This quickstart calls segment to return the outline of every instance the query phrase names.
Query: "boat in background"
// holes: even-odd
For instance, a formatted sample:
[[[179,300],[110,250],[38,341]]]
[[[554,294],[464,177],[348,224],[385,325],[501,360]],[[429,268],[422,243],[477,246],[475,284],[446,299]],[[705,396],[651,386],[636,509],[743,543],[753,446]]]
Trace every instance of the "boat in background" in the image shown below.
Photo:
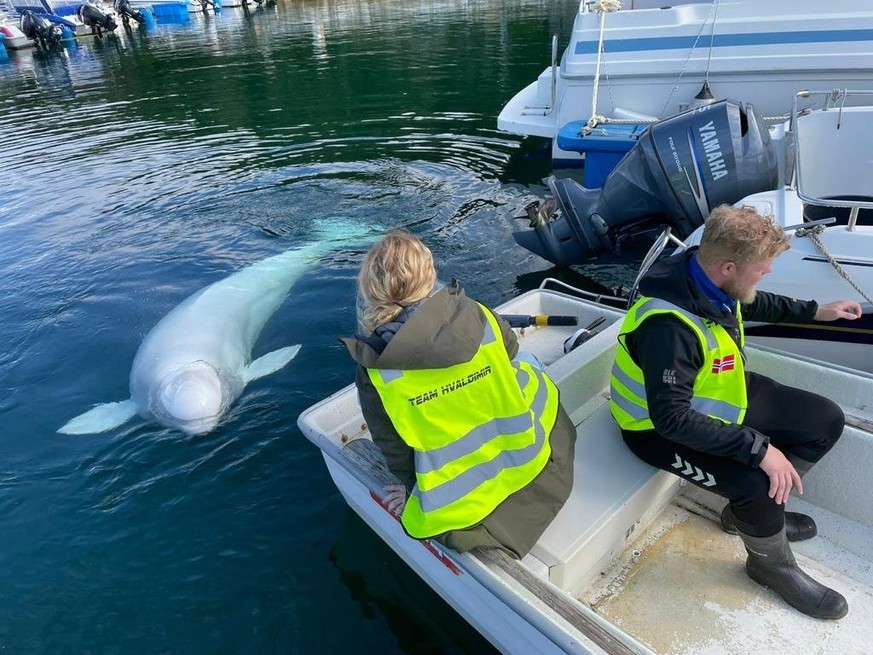
[[[0,39],[5,50],[14,50],[32,47],[36,44],[31,40],[19,29],[17,17],[13,18],[4,12],[0,13]]]
[[[306,437],[320,448],[330,476],[351,508],[432,588],[504,654],[653,655],[657,652],[688,655],[706,652],[819,652],[823,643],[830,652],[853,655],[869,652],[869,616],[873,615],[873,490],[866,463],[873,460],[872,376],[767,349],[747,348],[748,366],[782,382],[828,395],[841,405],[848,418],[842,440],[805,479],[803,501],[792,499],[790,508],[814,515],[820,536],[792,546],[803,569],[848,598],[849,615],[838,622],[819,621],[799,614],[773,593],[750,581],[743,572],[745,552],[738,537],[723,533],[717,521],[724,501],[638,459],[625,447],[608,407],[610,377],[622,312],[543,287],[520,296],[497,308],[501,314],[573,314],[582,325],[604,316],[606,328],[565,355],[561,346],[574,327],[529,327],[518,333],[520,349],[536,353],[561,391],[561,401],[577,428],[574,483],[570,498],[527,557],[519,562],[494,549],[459,554],[434,541],[410,539],[384,501],[383,485],[394,481],[364,422],[353,384],[303,412],[297,422]],[[685,473],[688,477],[703,475],[692,467]]]
[[[78,14],[79,8],[84,5],[91,5],[103,15],[111,17],[111,24],[116,26],[120,22],[113,8],[97,0],[10,0],[9,4],[13,10],[22,16],[30,12],[59,26],[64,30],[64,39],[72,38],[73,35],[80,36],[90,32],[91,28],[85,25]]]
[[[170,15],[176,7],[187,12],[194,13],[211,10],[215,11],[219,11],[224,8],[230,8],[241,7],[246,4],[246,0],[131,0],[131,5],[135,8],[148,8],[153,9],[159,15]],[[247,0],[248,4],[255,4],[255,0]]]
[[[836,3],[798,3],[793,0],[699,0],[695,2],[672,2],[670,6],[647,0],[620,3],[615,0],[581,1],[564,54],[558,60],[557,35],[552,40],[552,64],[504,106],[498,118],[499,130],[553,139],[552,157],[557,165],[580,165],[581,154],[559,148],[556,137],[563,126],[599,116],[616,119],[649,120],[670,117],[690,107],[704,82],[708,81],[715,96],[740,100],[754,105],[763,118],[788,115],[791,95],[802,88],[873,88],[873,6],[866,0],[842,0]]]

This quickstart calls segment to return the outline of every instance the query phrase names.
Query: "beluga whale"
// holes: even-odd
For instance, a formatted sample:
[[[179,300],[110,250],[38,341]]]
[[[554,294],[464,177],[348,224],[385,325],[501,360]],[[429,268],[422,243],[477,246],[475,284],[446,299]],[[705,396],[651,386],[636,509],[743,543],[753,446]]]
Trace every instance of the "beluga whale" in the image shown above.
[[[300,348],[299,344],[278,349],[251,361],[252,348],[267,321],[280,306],[292,287],[318,258],[341,246],[372,240],[376,235],[367,228],[342,218],[318,223],[318,240],[259,261],[194,293],[166,314],[144,338],[135,356],[130,373],[130,399],[100,404],[67,422],[57,432],[70,435],[93,434],[116,428],[137,415],[191,435],[205,434],[215,428],[223,415],[249,382],[280,370],[296,356]]]

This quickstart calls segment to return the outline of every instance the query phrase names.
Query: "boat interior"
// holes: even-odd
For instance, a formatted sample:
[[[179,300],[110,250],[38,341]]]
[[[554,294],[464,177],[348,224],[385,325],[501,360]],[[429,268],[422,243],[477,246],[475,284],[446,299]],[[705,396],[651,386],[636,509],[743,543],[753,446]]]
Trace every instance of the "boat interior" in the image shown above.
[[[613,344],[580,366],[569,355],[552,363],[548,370],[562,391],[562,399],[578,429],[573,495],[531,553],[548,568],[549,580],[658,653],[832,652],[861,653],[868,648],[873,597],[873,489],[868,483],[866,462],[873,461],[873,407],[873,377],[764,349],[748,348],[750,369],[788,384],[827,394],[842,406],[847,416],[847,426],[837,447],[806,477],[804,498],[791,499],[790,508],[812,514],[820,526],[820,537],[793,546],[802,566],[819,581],[840,591],[850,603],[850,615],[836,624],[801,616],[776,595],[749,580],[743,570],[745,551],[738,537],[721,532],[717,518],[725,502],[719,497],[641,462],[624,445],[608,408],[609,374],[618,332],[617,322],[601,336]]]
[[[588,637],[593,626],[607,634],[595,642],[607,653],[684,653],[812,652],[867,653],[873,633],[873,489],[867,467],[873,459],[873,379],[871,375],[765,349],[748,348],[749,367],[785,383],[826,394],[842,406],[848,418],[843,437],[831,453],[805,477],[803,498],[792,497],[789,508],[813,515],[820,529],[817,538],[793,545],[800,564],[812,577],[844,594],[850,606],[849,615],[836,623],[811,619],[790,608],[775,593],[752,582],[744,573],[745,552],[739,538],[722,532],[717,519],[724,502],[718,496],[641,462],[626,448],[608,409],[609,379],[622,313],[551,289],[526,293],[498,308],[504,314],[575,314],[583,326],[601,315],[607,319],[601,332],[565,355],[561,346],[575,327],[534,327],[518,331],[521,349],[531,351],[543,360],[561,392],[561,400],[577,428],[574,486],[569,500],[527,557],[520,562],[485,551],[475,555],[498,577],[511,578]],[[347,387],[306,417],[354,466],[366,468],[375,489],[383,482],[387,471],[361,417],[353,387]]]

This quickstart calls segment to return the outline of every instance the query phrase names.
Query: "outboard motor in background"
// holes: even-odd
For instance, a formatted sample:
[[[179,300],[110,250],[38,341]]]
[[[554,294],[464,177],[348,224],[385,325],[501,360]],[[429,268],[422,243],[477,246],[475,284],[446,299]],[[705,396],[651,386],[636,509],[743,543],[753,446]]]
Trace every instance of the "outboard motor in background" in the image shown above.
[[[114,0],[113,7],[121,18],[125,27],[129,27],[130,20],[133,19],[138,23],[147,27],[152,27],[154,23],[153,17],[148,9],[134,9],[131,4],[130,0]]]
[[[20,24],[20,29],[28,39],[34,40],[38,45],[45,49],[52,45],[60,44],[64,34],[61,26],[52,22],[43,16],[26,9],[21,11]]]
[[[77,14],[82,23],[91,28],[91,32],[101,36],[103,30],[110,31],[114,31],[117,27],[114,17],[110,14],[106,13],[96,6],[88,3],[78,6]]]
[[[751,106],[723,100],[682,113],[651,125],[609,175],[601,189],[587,189],[571,179],[556,179],[552,176],[547,180],[559,213],[546,216],[536,207],[528,207],[531,229],[514,232],[514,238],[519,245],[558,265],[579,264],[615,246],[619,237],[646,229],[655,224],[669,224],[680,238],[684,238],[705,221],[711,209],[723,203],[731,204],[750,194],[775,188],[778,182],[777,159],[767,130]]]

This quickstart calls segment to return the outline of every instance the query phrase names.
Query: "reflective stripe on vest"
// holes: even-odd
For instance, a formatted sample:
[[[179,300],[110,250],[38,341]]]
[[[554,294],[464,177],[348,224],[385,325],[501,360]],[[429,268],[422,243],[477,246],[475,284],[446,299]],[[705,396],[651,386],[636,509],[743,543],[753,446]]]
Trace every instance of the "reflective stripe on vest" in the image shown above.
[[[410,535],[421,538],[471,526],[481,521],[508,496],[526,485],[538,475],[548,461],[550,448],[547,437],[556,422],[559,394],[553,382],[542,372],[525,362],[510,362],[495,317],[483,307],[486,324],[482,341],[476,355],[468,362],[441,369],[405,370],[368,369],[368,373],[396,430],[415,453],[416,484],[403,512],[402,521]]]
[[[744,366],[742,351],[724,327],[712,321],[708,321],[673,304],[660,299],[644,297],[637,301],[625,317],[619,337],[621,347],[617,349],[611,377],[610,410],[622,429],[638,431],[655,429],[649,414],[643,372],[627,352],[626,337],[640,326],[643,321],[657,314],[672,314],[681,320],[697,335],[705,361],[695,380],[690,406],[693,410],[728,423],[740,423],[744,417],[747,405]],[[744,344],[744,333],[741,314],[738,306],[738,317],[740,342]],[[666,370],[664,376],[671,375]]]

